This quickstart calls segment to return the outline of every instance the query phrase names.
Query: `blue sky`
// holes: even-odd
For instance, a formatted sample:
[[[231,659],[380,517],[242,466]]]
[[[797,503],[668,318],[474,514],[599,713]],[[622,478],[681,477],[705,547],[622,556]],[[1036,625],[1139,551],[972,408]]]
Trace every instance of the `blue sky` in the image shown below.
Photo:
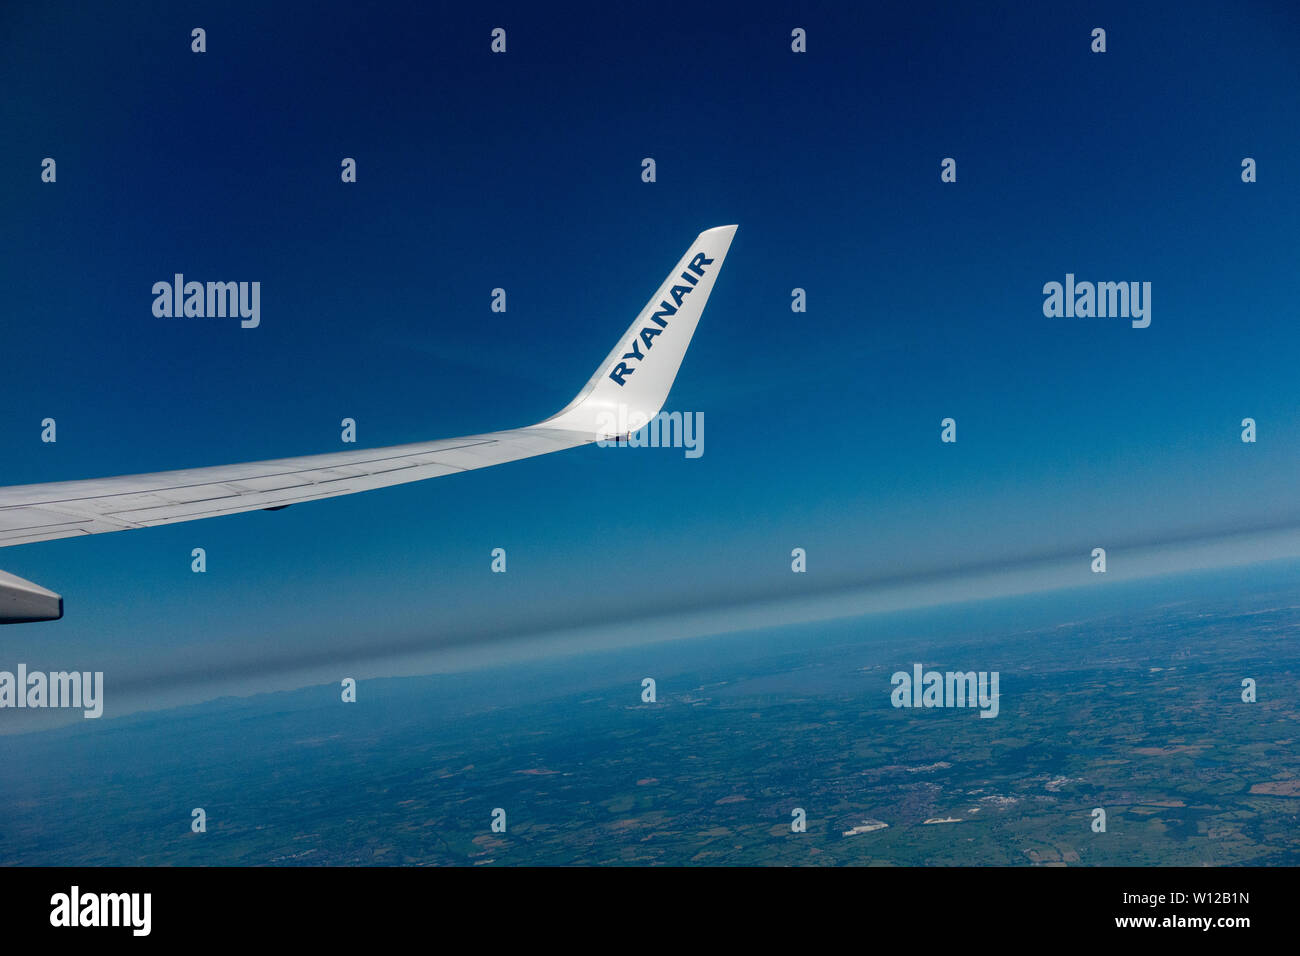
[[[5,659],[153,676],[433,643],[468,634],[590,622],[846,586],[882,577],[1299,522],[1295,303],[1300,15],[1285,4],[971,4],[895,4],[882,11],[824,5],[660,5],[565,14],[529,6],[361,6],[9,4],[0,15],[0,116],[8,147],[0,158],[5,364],[0,406],[0,485],[68,479],[333,451],[343,416],[356,418],[363,447],[512,427],[545,418],[572,397],[699,230],[733,221],[741,227],[668,405],[705,414],[705,452],[589,448],[436,481],[267,513],[4,550],[0,566],[65,594],[65,621],[4,632]],[[178,271],[196,279],[261,281],[263,324],[153,317],[151,286]],[[1152,282],[1152,323],[1043,317],[1041,286],[1065,277]],[[809,574],[789,573],[793,546],[809,549]],[[509,573],[489,574],[489,551],[508,548]],[[487,52],[494,26],[508,29],[508,54]],[[209,573],[189,572],[190,548],[207,548]],[[958,420],[958,444],[938,442],[942,417]],[[939,160],[957,158],[958,183],[939,183]],[[58,444],[38,442],[43,417],[58,419]],[[789,52],[792,27],[808,29],[808,54]],[[1238,440],[1244,416],[1260,422],[1257,445]],[[342,157],[358,159],[358,183],[339,182]],[[1088,51],[1093,26],[1109,32],[1104,56]],[[208,53],[189,52],[193,26],[207,29]],[[39,182],[43,157],[57,158],[58,183]],[[1259,182],[1240,182],[1242,157],[1258,160]],[[793,287],[807,289],[808,313],[789,311]],[[508,290],[508,313],[488,310],[496,286]],[[658,182],[640,182],[644,156],[657,159]]]

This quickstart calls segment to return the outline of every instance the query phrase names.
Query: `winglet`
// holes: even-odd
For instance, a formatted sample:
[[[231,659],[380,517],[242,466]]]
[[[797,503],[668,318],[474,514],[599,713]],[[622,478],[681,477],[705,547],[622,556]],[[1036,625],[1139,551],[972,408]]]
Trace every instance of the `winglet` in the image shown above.
[[[701,233],[577,396],[557,414],[533,427],[591,433],[603,438],[635,432],[660,413],[737,229],[736,224],[712,228]]]

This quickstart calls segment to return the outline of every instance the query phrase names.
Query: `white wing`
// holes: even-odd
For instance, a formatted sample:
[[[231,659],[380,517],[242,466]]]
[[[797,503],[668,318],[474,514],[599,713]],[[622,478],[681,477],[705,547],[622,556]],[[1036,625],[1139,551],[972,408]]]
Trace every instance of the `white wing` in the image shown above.
[[[578,446],[595,440],[593,436],[532,426],[523,429],[384,448],[146,474],[0,488],[0,547],[58,538],[131,529],[264,509],[269,509],[464,471]]]
[[[68,537],[131,529],[284,506],[466,471],[571,448],[637,430],[661,411],[737,227],[723,226],[703,231],[579,394],[562,411],[543,422],[518,429],[398,446],[156,473],[0,488],[0,547]],[[0,623],[57,618],[49,599],[59,596],[8,574],[0,577]]]

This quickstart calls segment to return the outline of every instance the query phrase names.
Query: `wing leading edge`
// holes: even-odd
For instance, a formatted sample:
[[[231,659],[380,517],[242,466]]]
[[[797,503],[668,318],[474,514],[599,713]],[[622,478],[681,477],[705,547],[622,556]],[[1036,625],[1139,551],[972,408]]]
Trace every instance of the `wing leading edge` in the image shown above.
[[[284,506],[467,471],[580,446],[617,433],[611,422],[631,422],[633,432],[661,410],[737,228],[727,225],[703,231],[576,398],[552,418],[527,427],[437,441],[195,469],[0,488],[0,547],[166,524]]]

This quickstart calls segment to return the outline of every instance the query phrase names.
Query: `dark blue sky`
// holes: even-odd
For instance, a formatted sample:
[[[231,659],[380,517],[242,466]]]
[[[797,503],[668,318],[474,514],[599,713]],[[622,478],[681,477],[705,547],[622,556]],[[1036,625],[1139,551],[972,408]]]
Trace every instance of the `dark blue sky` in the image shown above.
[[[832,5],[662,4],[567,11],[520,6],[170,4],[7,4],[0,14],[0,210],[5,289],[0,485],[294,456],[339,448],[339,419],[356,418],[362,447],[444,437],[536,422],[569,401],[698,231],[729,222],[741,227],[667,407],[705,413],[705,452],[589,448],[462,476],[268,513],[4,550],[0,565],[66,595],[64,622],[5,631],[6,659],[144,673],[256,663],[265,654],[328,653],[823,589],[889,575],[1299,521],[1296,268],[1300,214],[1300,15],[1289,4],[1158,4]],[[195,280],[260,280],[263,323],[153,317],[151,286],[178,271]],[[1152,282],[1152,323],[1043,317],[1041,287],[1065,277]],[[791,547],[809,549],[809,574],[789,573]],[[508,548],[508,574],[489,574],[489,551]],[[942,417],[958,420],[958,444],[939,444]],[[58,444],[39,443],[43,417],[58,419]],[[194,546],[208,549],[209,573],[189,573]],[[940,184],[939,161],[957,158],[958,183]],[[1259,420],[1258,444],[1238,440],[1244,416]],[[489,53],[489,32],[508,30],[508,54]],[[794,26],[808,29],[808,54],[789,52]],[[358,183],[339,182],[342,157],[357,158]],[[1094,26],[1108,30],[1108,53],[1088,51]],[[192,27],[206,28],[208,53],[190,53]],[[39,181],[44,156],[58,160],[58,183]],[[808,313],[789,311],[794,286],[808,290]],[[1259,182],[1240,182],[1244,156],[1258,160]],[[507,314],[488,310],[496,286],[509,293]],[[657,160],[658,182],[640,182],[645,156]]]

